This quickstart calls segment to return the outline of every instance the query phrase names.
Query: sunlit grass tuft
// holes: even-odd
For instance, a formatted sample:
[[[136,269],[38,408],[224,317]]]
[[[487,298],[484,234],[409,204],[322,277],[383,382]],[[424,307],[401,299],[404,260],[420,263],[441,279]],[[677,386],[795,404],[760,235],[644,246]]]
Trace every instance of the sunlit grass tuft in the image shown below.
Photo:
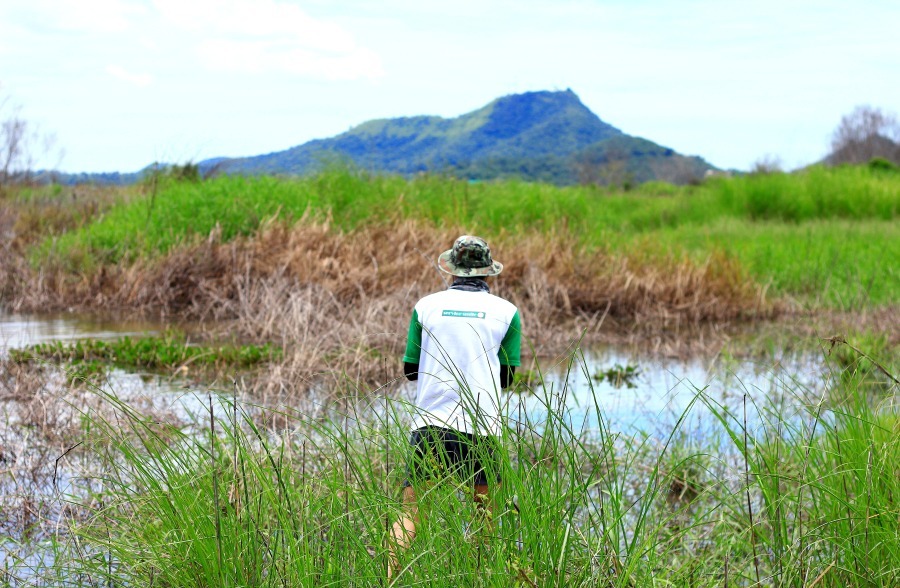
[[[900,487],[896,474],[900,458],[900,418],[889,401],[897,391],[889,382],[877,393],[858,391],[837,364],[822,397],[812,399],[794,383],[792,408],[751,399],[729,409],[697,389],[692,403],[663,434],[628,434],[610,429],[598,404],[590,421],[574,424],[565,409],[570,390],[534,386],[541,409],[523,417],[513,409],[504,431],[493,520],[489,526],[468,497],[468,490],[450,478],[418,488],[422,520],[411,548],[401,552],[396,586],[646,586],[663,579],[674,586],[818,586],[895,585],[900,579],[900,508],[894,502]],[[187,429],[158,425],[114,398],[106,398],[119,410],[116,420],[91,418],[91,448],[108,466],[105,490],[94,499],[92,519],[70,529],[69,547],[56,553],[55,576],[106,582],[176,586],[243,585],[385,585],[390,524],[400,515],[399,493],[407,450],[403,402],[349,401],[324,413],[279,409],[277,430],[260,427],[270,409],[246,404],[225,393],[200,399],[206,407]],[[686,427],[693,411],[707,410],[718,425],[701,437]],[[576,354],[568,369],[585,369]]]

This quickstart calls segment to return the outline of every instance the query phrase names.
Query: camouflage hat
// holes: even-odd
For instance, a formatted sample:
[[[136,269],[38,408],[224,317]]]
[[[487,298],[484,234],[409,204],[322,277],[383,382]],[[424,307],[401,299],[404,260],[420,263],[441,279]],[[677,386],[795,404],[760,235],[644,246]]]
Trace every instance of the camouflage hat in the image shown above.
[[[484,239],[475,236],[463,235],[458,238],[451,249],[441,254],[438,259],[438,265],[441,270],[451,275],[465,277],[493,276],[499,274],[504,267],[501,263],[492,260],[490,249]]]

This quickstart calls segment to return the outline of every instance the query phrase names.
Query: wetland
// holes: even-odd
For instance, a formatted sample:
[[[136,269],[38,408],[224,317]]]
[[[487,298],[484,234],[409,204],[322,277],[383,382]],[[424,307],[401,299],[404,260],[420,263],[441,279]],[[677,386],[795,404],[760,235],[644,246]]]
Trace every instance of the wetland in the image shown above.
[[[491,289],[515,302],[523,314],[525,354],[515,385],[505,394],[501,500],[496,525],[485,525],[451,482],[429,493],[429,518],[395,585],[643,585],[663,577],[674,585],[728,586],[893,584],[900,578],[897,413],[900,179],[865,167],[717,179],[694,187],[643,186],[630,193],[503,182],[475,186],[453,179],[371,177],[344,169],[305,179],[223,178],[199,182],[166,181],[122,191],[55,187],[29,188],[0,202],[0,356],[1,579],[7,585],[379,585],[385,576],[387,525],[398,513],[412,386],[402,378],[400,362],[410,312],[418,297],[445,286],[431,262],[460,233],[484,234],[506,267]],[[491,541],[473,539],[491,528]]]

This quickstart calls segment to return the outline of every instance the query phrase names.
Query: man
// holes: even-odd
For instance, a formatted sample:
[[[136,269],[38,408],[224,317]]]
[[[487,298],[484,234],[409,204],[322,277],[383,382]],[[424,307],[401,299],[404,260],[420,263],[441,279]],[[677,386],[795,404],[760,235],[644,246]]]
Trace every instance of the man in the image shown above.
[[[486,278],[500,274],[504,265],[493,260],[487,243],[479,237],[463,235],[455,241],[452,248],[439,256],[438,267],[455,278],[447,290],[426,296],[416,304],[410,323],[406,349],[403,359],[405,377],[418,382],[411,436],[412,453],[403,490],[404,516],[393,525],[392,537],[397,546],[405,549],[413,539],[418,516],[414,486],[436,475],[435,469],[459,476],[472,485],[476,502],[490,513],[490,495],[500,487],[499,471],[489,463],[496,437],[500,432],[501,403],[500,390],[511,383],[516,367],[520,365],[521,325],[518,310],[512,303],[491,294]],[[398,563],[391,545],[389,578]]]

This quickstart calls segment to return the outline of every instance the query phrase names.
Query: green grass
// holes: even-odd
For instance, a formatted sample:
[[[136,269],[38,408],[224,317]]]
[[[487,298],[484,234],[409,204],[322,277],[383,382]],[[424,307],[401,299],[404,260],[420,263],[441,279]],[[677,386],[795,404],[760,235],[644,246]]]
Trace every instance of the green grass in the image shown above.
[[[350,230],[368,223],[392,222],[412,218],[440,226],[452,221],[484,235],[545,233],[550,248],[558,235],[575,235],[584,246],[612,249],[640,249],[661,259],[675,251],[700,259],[722,252],[738,260],[759,283],[770,285],[772,294],[797,298],[808,304],[851,309],[858,305],[895,303],[900,297],[900,279],[895,268],[900,248],[900,173],[863,167],[815,168],[791,174],[773,174],[711,179],[701,186],[676,187],[653,182],[628,193],[611,193],[596,187],[560,187],[511,181],[472,184],[447,177],[425,176],[410,181],[399,177],[372,177],[340,170],[300,179],[252,178],[221,178],[204,182],[163,182],[158,193],[111,208],[98,222],[43,242],[31,258],[36,265],[58,260],[72,272],[89,272],[103,265],[157,256],[183,244],[206,238],[215,229],[225,241],[254,232],[274,217],[291,223],[303,218],[329,218],[336,229]]]
[[[665,435],[624,435],[601,426],[590,430],[571,426],[561,409],[568,391],[536,388],[547,418],[524,428],[511,421],[503,433],[499,470],[504,481],[495,496],[492,524],[465,497],[468,491],[451,477],[417,488],[423,519],[410,549],[401,553],[397,586],[863,586],[893,586],[900,582],[900,477],[900,417],[885,400],[898,390],[885,380],[876,391],[855,386],[855,367],[835,364],[827,395],[793,413],[765,403],[731,411],[698,389],[695,401]],[[112,421],[88,415],[91,453],[108,465],[103,493],[90,495],[92,517],[53,540],[55,562],[33,578],[34,585],[105,584],[181,586],[384,586],[390,525],[401,513],[398,497],[407,445],[406,434],[396,413],[335,412],[325,420],[287,409],[280,415],[287,426],[279,433],[262,429],[260,409],[223,398],[207,399],[211,410],[188,429],[162,426],[109,396],[120,416]],[[702,438],[680,426],[702,405],[711,412],[718,428]],[[755,427],[746,428],[748,411]]]
[[[900,297],[900,223],[877,220],[818,219],[800,223],[777,221],[753,222],[742,219],[723,218],[705,225],[684,225],[660,230],[647,237],[658,246],[685,253],[698,260],[703,260],[713,251],[721,251],[734,258],[759,282],[770,286],[770,295],[787,295],[811,305],[853,310],[879,304],[896,303]],[[646,246],[646,241],[638,241],[622,247]]]
[[[88,339],[71,342],[55,341],[33,345],[23,349],[10,349],[10,357],[15,361],[31,361],[35,359],[88,367],[98,364],[107,364],[129,369],[172,370],[189,367],[196,370],[246,369],[253,368],[280,358],[282,350],[268,343],[261,345],[218,345],[214,346],[190,343],[185,336],[177,333],[168,333],[159,337],[123,338],[111,341]]]

